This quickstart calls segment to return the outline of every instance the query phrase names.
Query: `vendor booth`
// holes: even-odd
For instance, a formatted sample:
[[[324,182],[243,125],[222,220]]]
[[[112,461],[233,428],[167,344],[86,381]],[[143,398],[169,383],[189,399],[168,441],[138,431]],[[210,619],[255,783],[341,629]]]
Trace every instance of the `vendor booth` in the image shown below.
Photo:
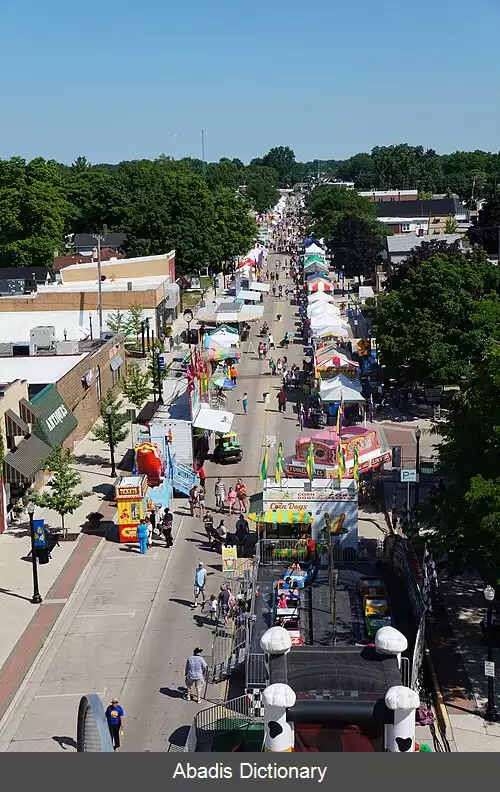
[[[362,388],[360,381],[348,379],[345,375],[341,374],[331,379],[321,381],[319,395],[322,402],[328,402],[361,403],[365,401],[361,392]]]
[[[133,476],[119,477],[115,485],[115,499],[117,506],[119,537],[120,543],[128,543],[137,541],[137,527],[139,523],[147,514],[147,502],[148,480],[146,475]]]

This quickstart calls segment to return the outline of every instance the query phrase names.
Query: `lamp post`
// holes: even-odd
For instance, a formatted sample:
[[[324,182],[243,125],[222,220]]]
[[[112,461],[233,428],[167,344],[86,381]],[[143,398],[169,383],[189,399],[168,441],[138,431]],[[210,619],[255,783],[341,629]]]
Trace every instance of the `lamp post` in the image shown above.
[[[145,343],[145,321],[141,321],[141,338],[142,354],[142,358],[146,358]]]
[[[148,353],[150,350],[150,321],[148,316],[145,320],[146,331],[147,341],[147,347]]]
[[[39,592],[38,576],[38,572],[36,552],[35,534],[33,517],[35,508],[34,504],[30,502],[27,507],[29,518],[30,527],[31,545],[32,570],[33,576],[33,595],[30,601],[34,604],[38,604],[42,603],[42,598]]]
[[[495,598],[495,591],[493,587],[488,584],[483,593],[488,606],[487,615],[486,633],[487,645],[487,658],[489,663],[494,663],[494,652],[492,639],[493,607],[493,602]],[[488,685],[488,697],[487,706],[484,717],[485,720],[491,722],[499,722],[500,718],[495,703],[494,676],[494,664],[493,665],[493,675],[487,675]]]
[[[114,441],[112,419],[112,413],[113,411],[111,405],[108,405],[105,410],[107,415],[108,424],[109,440],[110,451],[111,467],[111,476],[115,478],[116,476],[116,471],[114,453]]]
[[[193,314],[191,310],[190,309],[186,309],[183,313],[183,317],[188,327],[188,347],[190,351],[191,349],[191,345],[190,326],[193,319]]]
[[[98,286],[98,313],[99,335],[99,340],[102,340],[103,328],[103,316],[102,293],[102,280],[101,243],[104,239],[103,234],[95,234],[94,237],[97,243],[97,257],[98,259],[97,264]]]
[[[421,430],[417,427],[415,432],[416,450],[416,478],[415,501],[415,505],[418,509],[420,501],[420,480],[419,482],[420,474],[420,446]]]

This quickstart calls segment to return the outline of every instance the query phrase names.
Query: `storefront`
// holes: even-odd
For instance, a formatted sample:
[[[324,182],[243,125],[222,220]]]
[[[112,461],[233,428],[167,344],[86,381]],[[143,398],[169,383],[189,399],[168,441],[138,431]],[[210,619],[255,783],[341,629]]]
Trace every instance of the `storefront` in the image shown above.
[[[178,283],[167,283],[164,287],[164,300],[157,306],[156,313],[156,322],[159,335],[165,336],[167,328],[172,325],[174,321],[178,316],[180,301],[180,289]]]
[[[253,496],[250,500],[249,516],[264,534],[266,538],[295,539],[312,536],[316,541],[328,539],[344,548],[358,546],[358,494],[355,482],[344,480],[341,488],[334,480],[327,486],[324,481],[288,480],[279,485],[273,482],[266,482],[262,494]]]

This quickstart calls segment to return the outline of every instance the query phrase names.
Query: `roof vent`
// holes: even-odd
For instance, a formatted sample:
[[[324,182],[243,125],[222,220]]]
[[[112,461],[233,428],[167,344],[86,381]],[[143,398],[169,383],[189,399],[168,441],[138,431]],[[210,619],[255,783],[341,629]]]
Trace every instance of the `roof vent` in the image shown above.
[[[132,291],[133,289],[133,285],[131,281],[127,282],[127,289],[128,291]]]

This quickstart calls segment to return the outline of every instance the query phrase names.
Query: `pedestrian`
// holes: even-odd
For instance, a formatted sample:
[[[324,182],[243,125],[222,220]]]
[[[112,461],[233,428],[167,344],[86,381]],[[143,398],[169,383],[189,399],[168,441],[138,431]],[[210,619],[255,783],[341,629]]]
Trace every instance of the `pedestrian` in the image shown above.
[[[272,290],[273,297],[276,297],[276,287],[273,283]]]
[[[200,486],[205,492],[206,486],[206,473],[204,469],[203,464],[201,464],[198,468],[197,472],[200,482]]]
[[[175,344],[173,335],[171,334],[169,337],[169,347],[171,352],[173,351],[174,347]]]
[[[197,569],[195,570],[194,583],[194,601],[192,607],[194,610],[197,606],[197,601],[199,596],[201,596],[201,606],[202,609],[205,602],[205,589],[207,573],[202,562],[199,562]]]
[[[276,373],[276,364],[273,358],[270,358],[269,363],[270,372],[273,377]]]
[[[230,368],[230,376],[231,382],[233,382],[236,386],[237,382],[237,369],[235,365],[233,364]]]
[[[239,543],[243,545],[249,532],[249,528],[247,520],[246,520],[241,513],[236,522],[235,527],[235,533]]]
[[[204,489],[200,488],[198,496],[198,502],[199,508],[200,518],[204,519],[206,512],[206,494]]]
[[[243,393],[242,404],[244,412],[244,415],[247,415],[248,401],[248,395],[245,391],[244,395]]]
[[[147,547],[149,550],[152,546],[152,544],[153,530],[152,523],[149,517],[146,517],[147,535]]]
[[[217,614],[218,606],[217,597],[213,594],[212,594],[209,601],[208,606],[208,612],[210,616],[210,622],[217,618]]]
[[[275,349],[274,339],[272,334],[270,333],[268,337],[268,349]]]
[[[215,500],[216,506],[222,513],[226,494],[224,483],[219,476],[215,485]]]
[[[148,532],[148,527],[145,518],[141,518],[140,522],[137,529],[137,535],[141,554],[145,554],[147,550]]]
[[[283,370],[281,358],[278,358],[276,365],[276,370],[279,377],[282,374]]]
[[[241,478],[239,478],[236,485],[236,492],[240,507],[240,513],[246,513],[247,509],[247,500],[248,494],[246,485],[243,483]]]
[[[105,714],[113,746],[114,752],[120,748],[120,736],[123,735],[124,721],[124,712],[117,699],[113,698],[107,708]]]
[[[225,544],[227,537],[227,530],[225,524],[224,519],[221,519],[216,529],[216,532],[220,539],[222,544]]]
[[[286,411],[286,406],[287,398],[286,393],[283,387],[282,387],[279,392],[277,396],[278,402],[278,410],[281,414],[281,412],[285,413]]]
[[[304,406],[301,402],[298,405],[298,417],[299,421],[300,431],[303,431],[305,414]]]
[[[168,507],[164,510],[162,525],[162,532],[165,539],[166,547],[168,548],[172,547],[173,541],[172,534],[173,516],[170,511]]]
[[[192,655],[187,658],[185,670],[185,679],[187,692],[185,697],[187,701],[194,700],[199,704],[201,700],[201,690],[203,683],[206,679],[208,666],[202,655],[203,650],[197,646],[194,650]]]
[[[220,585],[220,590],[218,598],[218,616],[223,618],[225,626],[227,626],[227,621],[229,613],[229,601],[231,594],[230,589],[224,584]]]
[[[288,367],[288,363],[287,358],[285,355],[282,359],[282,362],[283,372],[286,373]]]
[[[188,495],[188,500],[191,516],[194,517],[197,503],[198,499],[198,487],[195,483],[190,489]]]
[[[229,488],[226,500],[228,504],[228,509],[229,515],[232,515],[236,502],[237,497],[235,489],[233,487],[229,487]]]

